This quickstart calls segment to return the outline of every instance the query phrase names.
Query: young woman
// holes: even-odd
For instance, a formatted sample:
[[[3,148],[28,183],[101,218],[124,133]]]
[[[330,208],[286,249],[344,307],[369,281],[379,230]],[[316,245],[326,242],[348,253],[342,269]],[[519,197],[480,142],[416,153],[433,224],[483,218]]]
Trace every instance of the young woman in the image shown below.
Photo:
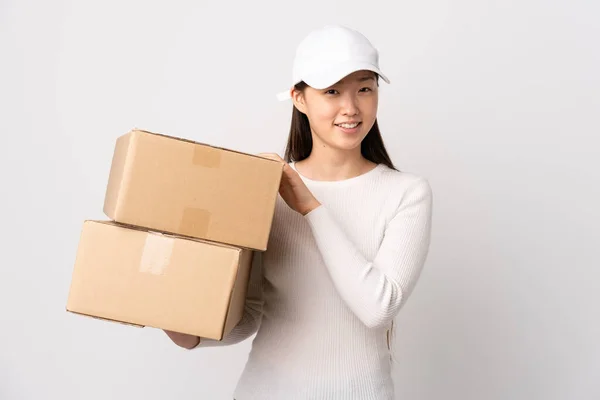
[[[386,400],[394,398],[390,358],[390,331],[395,317],[413,290],[426,260],[430,241],[432,206],[432,194],[428,182],[422,177],[395,169],[385,149],[377,123],[378,79],[389,82],[379,69],[377,52],[363,35],[345,27],[329,26],[312,32],[300,45],[296,55],[293,87],[279,98],[291,98],[293,103],[292,123],[284,160],[275,154],[262,154],[285,163],[268,250],[255,256],[244,317],[230,335],[220,342],[169,332],[170,339],[184,348],[195,348],[235,344],[256,333],[247,364],[234,393],[237,400],[329,399],[336,400]]]

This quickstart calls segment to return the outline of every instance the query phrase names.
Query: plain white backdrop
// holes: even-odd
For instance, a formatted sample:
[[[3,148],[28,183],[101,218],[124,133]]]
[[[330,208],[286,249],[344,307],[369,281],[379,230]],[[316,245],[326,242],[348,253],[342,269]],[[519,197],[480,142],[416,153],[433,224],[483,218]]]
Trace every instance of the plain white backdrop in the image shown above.
[[[599,4],[593,0],[555,1],[542,0],[305,1],[30,1],[0,0],[0,93],[2,253],[0,284],[0,400],[198,399],[228,400],[244,365],[251,340],[233,347],[189,352],[175,347],[160,330],[134,328],[69,314],[64,310],[83,219],[105,219],[102,208],[115,138],[136,127],[249,152],[283,152],[289,125],[291,104],[276,102],[275,94],[289,87],[295,46],[311,29],[335,22],[362,30],[381,52],[381,65],[393,83],[381,85],[379,121],[388,149],[399,168],[428,177],[434,192],[434,230],[430,256],[417,288],[399,317],[397,384],[398,400],[591,400],[600,398],[600,188],[600,99]]]

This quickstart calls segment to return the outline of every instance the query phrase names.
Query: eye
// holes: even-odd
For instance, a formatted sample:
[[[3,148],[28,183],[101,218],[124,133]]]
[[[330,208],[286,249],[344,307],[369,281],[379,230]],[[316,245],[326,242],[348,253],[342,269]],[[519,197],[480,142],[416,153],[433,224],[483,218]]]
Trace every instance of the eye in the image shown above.
[[[361,92],[368,92],[372,91],[372,89],[368,87],[363,87],[365,88],[361,88],[360,91]]]
[[[325,94],[332,95],[338,94],[338,91],[334,89],[330,89],[330,90],[325,91]]]

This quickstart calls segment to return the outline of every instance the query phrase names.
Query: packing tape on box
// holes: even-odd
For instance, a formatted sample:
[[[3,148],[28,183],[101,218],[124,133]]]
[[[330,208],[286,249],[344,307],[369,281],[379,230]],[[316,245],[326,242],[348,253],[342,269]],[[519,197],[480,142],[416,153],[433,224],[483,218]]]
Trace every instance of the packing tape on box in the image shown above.
[[[222,151],[216,148],[208,146],[200,145],[195,145],[194,148],[193,159],[192,161],[194,165],[200,166],[208,168],[218,168],[221,163],[221,155]]]
[[[180,223],[179,230],[182,234],[192,236],[205,237],[208,231],[210,224],[212,214],[205,209],[190,207],[184,209],[182,218]]]
[[[174,238],[163,235],[159,233],[149,232],[146,237],[140,264],[140,272],[156,275],[163,275],[170,262],[175,242]]]

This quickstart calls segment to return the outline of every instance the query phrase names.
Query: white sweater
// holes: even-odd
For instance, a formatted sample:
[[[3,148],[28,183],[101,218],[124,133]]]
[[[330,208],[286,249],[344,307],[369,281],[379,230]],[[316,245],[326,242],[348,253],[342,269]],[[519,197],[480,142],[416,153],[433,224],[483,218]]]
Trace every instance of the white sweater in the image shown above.
[[[255,255],[244,318],[223,341],[202,340],[198,347],[219,346],[237,343],[256,333],[245,369],[234,393],[235,400],[292,400],[296,399],[343,400],[386,400],[394,398],[387,330],[413,290],[426,260],[430,241],[432,206],[431,188],[426,180],[413,174],[393,170],[381,164],[359,177],[333,182],[315,181],[302,177],[307,186],[322,205],[305,216],[296,213],[279,197],[277,203],[267,251]]]

